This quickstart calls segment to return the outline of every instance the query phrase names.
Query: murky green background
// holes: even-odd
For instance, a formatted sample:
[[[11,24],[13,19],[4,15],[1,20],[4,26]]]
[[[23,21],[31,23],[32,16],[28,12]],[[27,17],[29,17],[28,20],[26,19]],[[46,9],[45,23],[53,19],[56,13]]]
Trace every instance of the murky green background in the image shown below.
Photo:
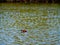
[[[12,3],[0,3],[0,45],[60,45],[60,5],[56,4],[26,4]],[[28,31],[25,33],[21,33],[21,29],[25,29]]]

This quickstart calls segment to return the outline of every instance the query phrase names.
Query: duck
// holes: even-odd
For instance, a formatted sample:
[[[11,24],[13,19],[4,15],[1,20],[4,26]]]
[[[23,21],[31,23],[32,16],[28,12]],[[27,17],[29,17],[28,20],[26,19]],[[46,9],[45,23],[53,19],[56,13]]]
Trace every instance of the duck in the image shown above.
[[[26,33],[28,31],[24,29],[21,30],[22,33]]]

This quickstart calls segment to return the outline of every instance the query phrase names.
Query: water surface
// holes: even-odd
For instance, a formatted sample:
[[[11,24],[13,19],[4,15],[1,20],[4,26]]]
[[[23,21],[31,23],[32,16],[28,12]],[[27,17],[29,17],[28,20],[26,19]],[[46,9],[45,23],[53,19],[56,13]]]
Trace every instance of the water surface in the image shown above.
[[[1,4],[0,5],[0,45],[59,45],[60,43],[60,6],[57,4],[24,4],[14,3],[16,4],[10,3],[3,3]],[[21,29],[25,29],[28,31],[25,33],[21,33]]]

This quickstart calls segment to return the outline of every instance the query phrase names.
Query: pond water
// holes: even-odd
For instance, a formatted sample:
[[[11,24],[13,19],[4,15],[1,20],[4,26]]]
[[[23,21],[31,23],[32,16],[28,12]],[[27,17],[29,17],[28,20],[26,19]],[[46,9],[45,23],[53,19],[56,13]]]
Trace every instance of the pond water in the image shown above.
[[[16,4],[12,3],[1,3],[0,6],[0,45],[59,45],[60,43],[60,6],[57,4],[24,4],[14,3]],[[21,30],[24,29],[28,32],[22,33],[21,34]]]

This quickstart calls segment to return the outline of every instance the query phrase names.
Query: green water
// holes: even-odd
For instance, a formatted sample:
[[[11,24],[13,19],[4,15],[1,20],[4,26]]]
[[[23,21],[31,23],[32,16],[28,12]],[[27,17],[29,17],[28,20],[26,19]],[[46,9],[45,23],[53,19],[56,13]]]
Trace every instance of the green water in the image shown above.
[[[60,25],[60,5],[56,4],[26,4],[12,3],[0,3],[0,45],[59,45],[60,43],[59,44],[60,40],[60,27],[59,29]],[[21,29],[25,29],[28,31],[25,33],[21,33]]]

